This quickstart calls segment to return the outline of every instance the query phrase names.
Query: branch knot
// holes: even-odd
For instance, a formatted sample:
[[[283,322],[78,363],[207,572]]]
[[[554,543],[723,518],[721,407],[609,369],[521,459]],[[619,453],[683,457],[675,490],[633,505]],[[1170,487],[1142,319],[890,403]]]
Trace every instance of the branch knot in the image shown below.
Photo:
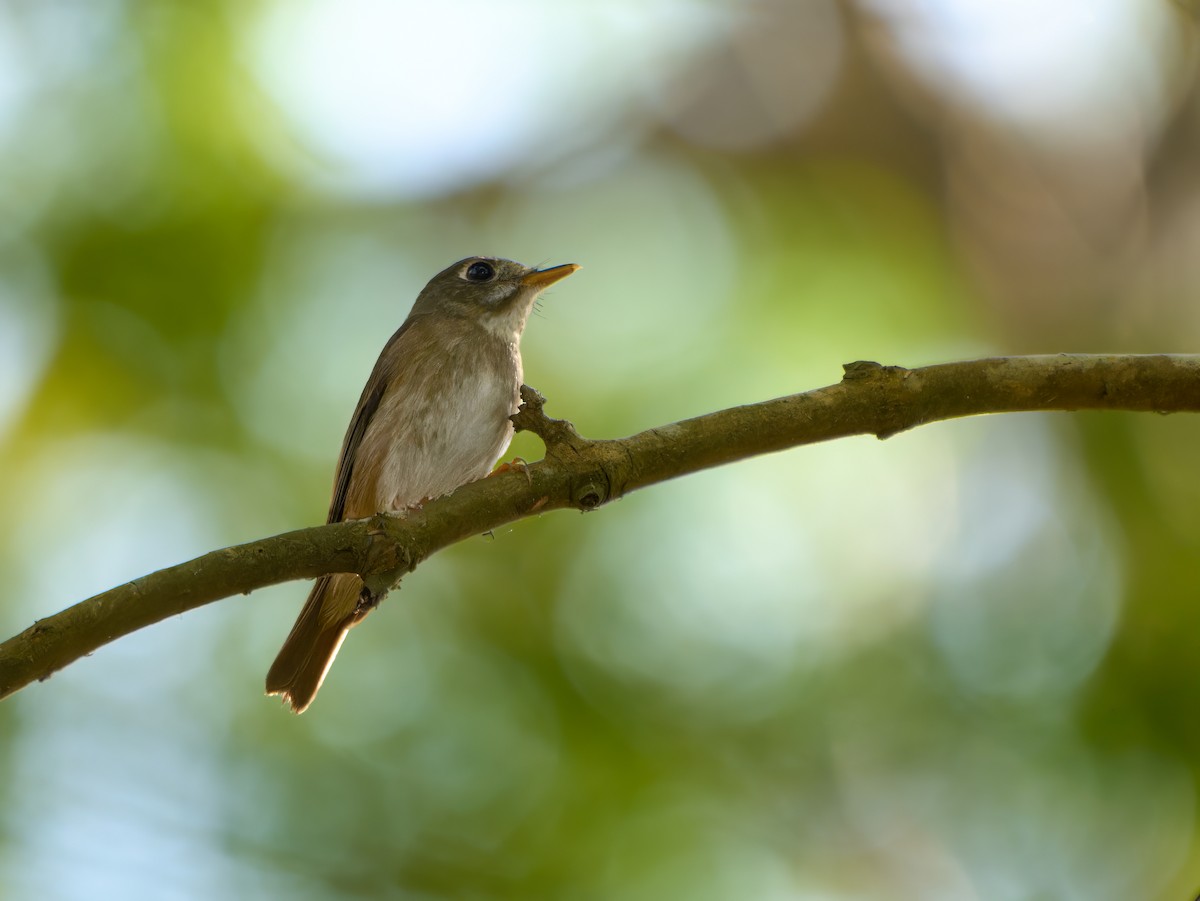
[[[885,366],[877,362],[864,360],[843,364],[843,381],[853,381],[883,376],[898,377],[904,377],[911,371],[906,368],[899,366]]]
[[[593,442],[580,436],[572,423],[566,420],[554,419],[546,416],[544,412],[545,398],[535,389],[527,385],[522,385],[520,389],[521,403],[517,412],[509,417],[516,431],[529,431],[543,440],[547,450],[547,457],[559,456],[561,450],[566,447],[577,453]]]

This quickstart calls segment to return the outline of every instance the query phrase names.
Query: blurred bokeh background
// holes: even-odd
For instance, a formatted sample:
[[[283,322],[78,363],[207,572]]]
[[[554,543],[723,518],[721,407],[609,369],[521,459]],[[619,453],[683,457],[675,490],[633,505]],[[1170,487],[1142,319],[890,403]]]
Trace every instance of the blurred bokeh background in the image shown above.
[[[610,437],[722,407],[831,384],[850,359],[913,365],[1008,352],[1194,352],[1200,345],[1200,125],[1195,4],[1149,0],[609,0],[605,2],[6,0],[0,3],[0,623],[4,634],[114,584],[219,547],[322,521],[341,433],[376,355],[428,277],[476,252],[586,268],[546,297],[525,338],[526,378],[587,436]],[[349,641],[312,711],[297,719],[261,695],[262,677],[307,591],[300,583],[225,601],[122,640],[0,705],[0,896],[7,898],[551,898],[971,901],[1185,899],[1200,889],[1200,488],[1196,416],[1029,415],[941,423],[881,442],[865,438],[789,452],[656,487],[590,516],[556,513],[456,547],[425,565]],[[537,460],[537,439],[520,435],[512,451]]]

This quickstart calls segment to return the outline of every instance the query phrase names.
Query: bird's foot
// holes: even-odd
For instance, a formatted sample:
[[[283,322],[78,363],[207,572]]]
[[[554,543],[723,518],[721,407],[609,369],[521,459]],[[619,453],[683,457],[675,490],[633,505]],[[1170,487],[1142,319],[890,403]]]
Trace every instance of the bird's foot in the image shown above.
[[[520,457],[514,457],[511,462],[504,462],[498,465],[494,470],[489,473],[488,477],[490,477],[513,471],[520,471],[525,475],[530,485],[532,485],[532,478],[527,461]]]

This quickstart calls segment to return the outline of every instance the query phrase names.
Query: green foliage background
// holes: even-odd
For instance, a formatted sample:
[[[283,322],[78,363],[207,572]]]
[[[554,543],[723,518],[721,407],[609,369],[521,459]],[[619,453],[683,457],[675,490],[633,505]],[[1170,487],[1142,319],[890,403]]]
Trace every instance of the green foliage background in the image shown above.
[[[321,4],[109,2],[0,4],[0,626],[6,633],[116,583],[228,544],[321,522],[341,432],[375,356],[429,275],[476,252],[586,267],[546,297],[526,336],[526,378],[587,436],[604,437],[838,380],[841,363],[862,358],[911,365],[1003,352],[1195,352],[1200,334],[1200,193],[1194,25],[1177,6],[1130,3],[1140,44],[1107,57],[1121,87],[1065,123],[1002,115],[947,74],[929,77],[896,3],[514,4],[498,41],[510,49],[476,65],[454,49],[498,22],[481,4],[449,3],[435,28],[415,5],[354,3],[329,16],[395,32],[395,69],[464,123],[445,152],[445,173],[466,145],[529,132],[510,159],[428,183],[364,176],[299,126],[278,82],[338,75],[297,54],[267,79],[255,55]],[[297,719],[261,696],[261,679],[306,592],[297,584],[227,601],[121,641],[0,705],[0,893],[6,898],[194,898],[1181,899],[1200,888],[1195,796],[1200,764],[1200,488],[1195,417],[1007,416],[936,425],[881,443],[865,439],[797,451],[664,485],[584,518],[556,513],[458,547],[425,565],[347,643],[313,710]],[[498,97],[499,70],[538,53],[544,96]],[[424,43],[439,49],[445,70],[404,62]],[[403,134],[412,108],[371,110]],[[468,102],[438,94],[451,75],[469,87]],[[512,451],[536,460],[537,439],[520,435]]]

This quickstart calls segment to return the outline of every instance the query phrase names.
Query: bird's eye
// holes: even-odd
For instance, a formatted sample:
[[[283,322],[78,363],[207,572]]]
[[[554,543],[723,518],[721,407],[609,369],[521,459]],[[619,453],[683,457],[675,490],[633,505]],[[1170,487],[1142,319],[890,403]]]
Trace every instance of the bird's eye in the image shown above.
[[[494,267],[486,262],[478,261],[471,264],[466,270],[465,275],[468,280],[476,282],[484,282],[490,280],[495,274]]]

